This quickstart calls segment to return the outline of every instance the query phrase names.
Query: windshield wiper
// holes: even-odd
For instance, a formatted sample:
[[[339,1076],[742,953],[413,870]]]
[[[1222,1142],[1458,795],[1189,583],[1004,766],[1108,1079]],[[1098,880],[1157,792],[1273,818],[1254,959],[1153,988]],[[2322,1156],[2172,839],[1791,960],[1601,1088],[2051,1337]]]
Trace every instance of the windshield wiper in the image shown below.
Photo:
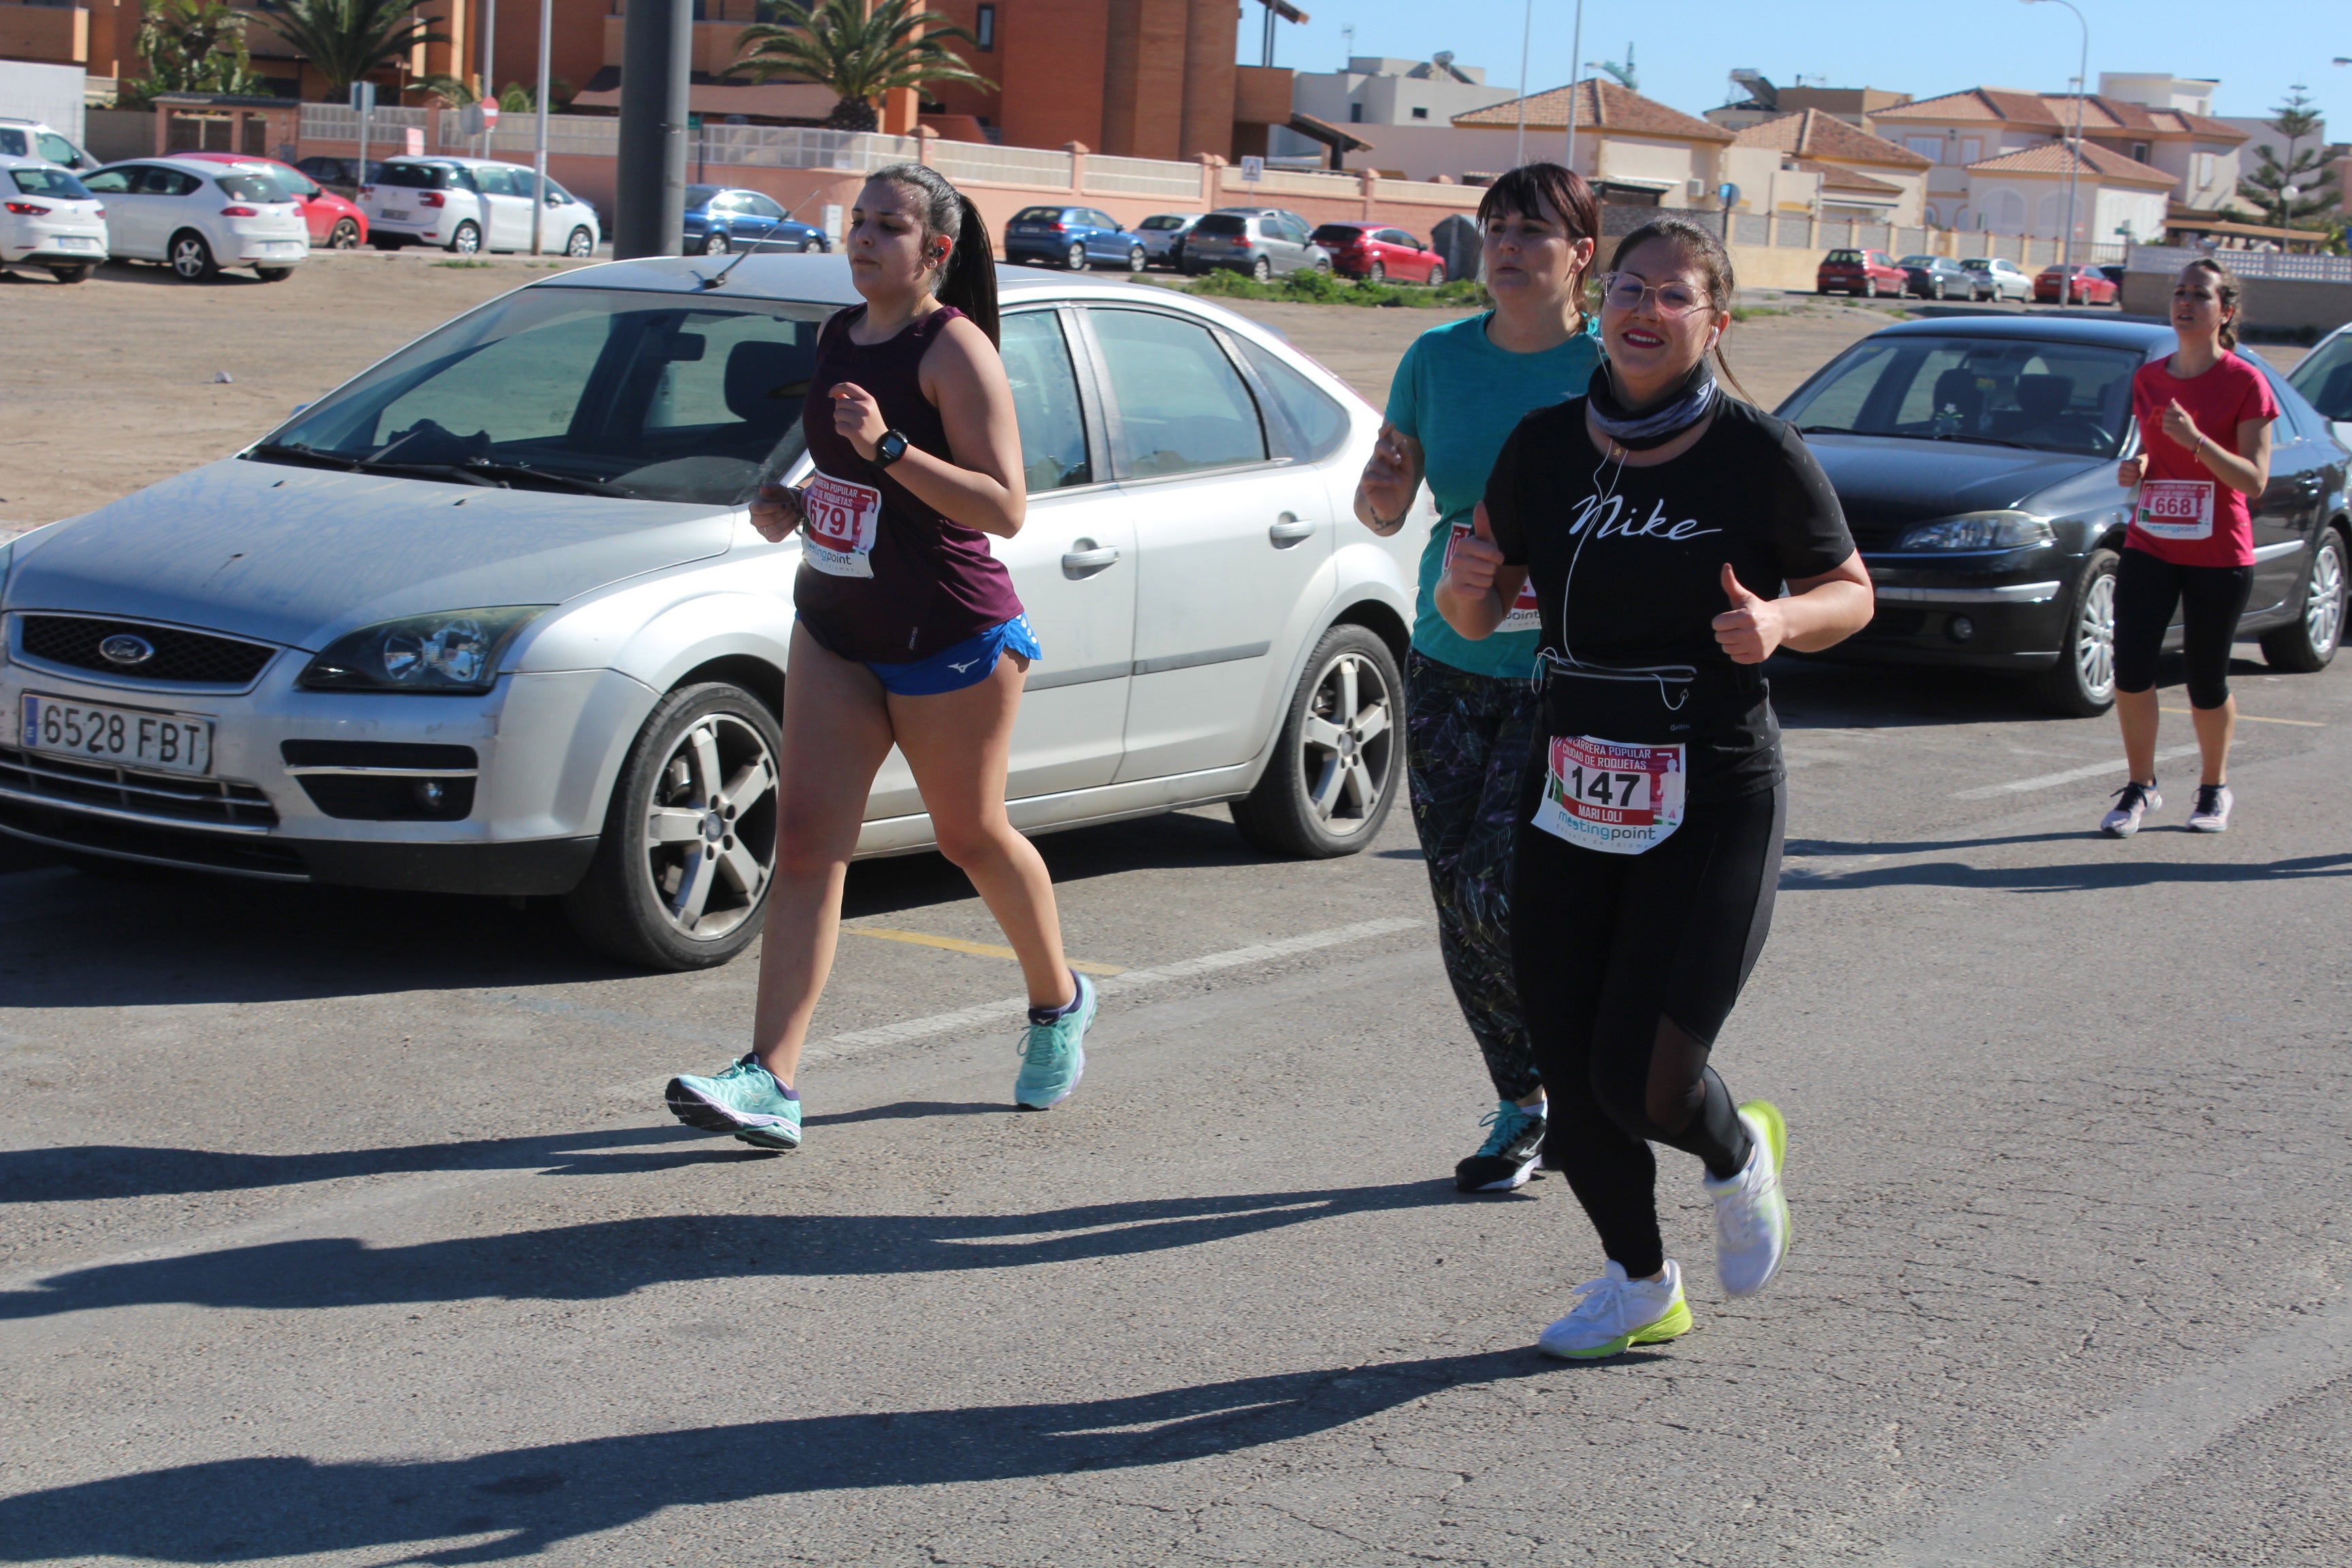
[[[1820,433],[1855,434],[1869,434],[1853,427],[1826,425],[1807,425],[1800,426],[1800,433],[1806,435]]]
[[[511,481],[543,484],[582,493],[635,499],[638,492],[611,483],[547,470],[523,464],[475,460],[463,466],[470,471]]]
[[[357,460],[340,454],[319,451],[303,444],[261,443],[251,448],[247,456],[264,460],[304,464],[348,471],[357,468]]]
[[[2050,450],[2021,442],[1981,435],[1956,432],[1928,433],[1924,438],[1943,441],[1954,441],[1996,445],[2020,449],[2035,450]]]
[[[385,461],[362,458],[352,465],[355,471],[440,479],[487,488],[509,488],[504,481],[482,472],[477,464]]]

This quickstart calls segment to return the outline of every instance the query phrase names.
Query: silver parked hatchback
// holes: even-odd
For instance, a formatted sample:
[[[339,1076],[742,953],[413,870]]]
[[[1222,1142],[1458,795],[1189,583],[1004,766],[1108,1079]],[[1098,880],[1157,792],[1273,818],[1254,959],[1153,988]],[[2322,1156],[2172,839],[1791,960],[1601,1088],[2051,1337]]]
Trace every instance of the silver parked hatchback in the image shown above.
[[[773,859],[779,729],[800,543],[764,542],[746,508],[762,480],[810,471],[798,426],[820,323],[856,297],[841,258],[759,255],[621,262],[549,277],[457,318],[354,378],[247,450],[0,547],[0,693],[17,726],[0,746],[0,830],[66,851],[288,881],[558,898],[587,940],[631,961],[680,969],[725,962],[756,933]],[[1202,300],[1004,268],[1003,347],[1018,411],[1031,503],[1019,536],[998,543],[1045,650],[1031,669],[1010,763],[1013,819],[1034,832],[1225,800],[1254,844],[1293,856],[1351,854],[1374,837],[1402,780],[1400,658],[1411,616],[1415,544],[1358,529],[1346,513],[1379,419],[1348,387],[1269,331]],[[908,771],[894,759],[872,790],[860,853],[918,850],[932,839]]]

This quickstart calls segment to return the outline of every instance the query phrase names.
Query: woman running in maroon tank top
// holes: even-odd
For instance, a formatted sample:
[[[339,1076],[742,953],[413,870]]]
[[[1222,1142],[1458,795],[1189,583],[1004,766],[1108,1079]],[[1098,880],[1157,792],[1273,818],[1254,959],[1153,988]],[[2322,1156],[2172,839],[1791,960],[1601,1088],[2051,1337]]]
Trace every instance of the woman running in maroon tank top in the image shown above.
[[[769,1148],[797,1148],[802,1133],[795,1068],[835,952],[843,885],[874,777],[894,743],[910,764],[941,851],[968,874],[1021,959],[1031,1006],[1013,1098],[1025,1109],[1046,1110],[1070,1094],[1084,1067],[1083,1035],[1095,1012],[1094,990],[1066,963],[1051,879],[1035,847],[1011,827],[1004,803],[1011,737],[1027,666],[1040,650],[988,535],[1012,538],[1024,521],[1025,486],[1011,388],[999,353],[992,245],[983,218],[940,174],[904,163],[877,172],[861,191],[844,247],[862,305],[841,311],[823,328],[803,423],[816,472],[802,490],[770,487],[752,509],[752,523],[771,541],[801,530],[803,543],[783,712],[778,860],[768,901],[752,1051],[719,1073],[671,1079],[667,1101],[681,1121]]]

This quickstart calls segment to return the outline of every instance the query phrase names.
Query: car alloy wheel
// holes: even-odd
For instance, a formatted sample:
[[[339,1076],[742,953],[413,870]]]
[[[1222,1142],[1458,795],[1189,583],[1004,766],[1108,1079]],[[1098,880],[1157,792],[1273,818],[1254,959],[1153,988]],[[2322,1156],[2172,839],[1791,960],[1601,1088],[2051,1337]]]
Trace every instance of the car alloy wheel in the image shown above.
[[[1250,844],[1268,853],[1304,858],[1329,858],[1357,852],[1376,837],[1396,795],[1403,762],[1401,731],[1402,679],[1390,647],[1366,626],[1344,623],[1329,629],[1307,661],[1264,775],[1249,795],[1230,807],[1236,825]]]
[[[702,244],[702,254],[709,256],[723,256],[729,253],[730,247],[729,237],[724,232],[714,230],[706,235]]]
[[[2275,668],[2296,673],[2316,673],[2331,661],[2339,645],[2346,617],[2347,587],[2347,542],[2343,533],[2330,527],[2320,533],[2305,578],[2302,611],[2296,620],[2263,635],[2261,644],[2266,662]]]
[[[1434,288],[1443,286],[1447,279],[1447,276],[1444,267],[1441,264],[1431,266],[1426,281],[1429,287]]]
[[[1083,243],[1074,242],[1067,248],[1065,258],[1066,268],[1074,272],[1087,270],[1088,258]]]
[[[192,231],[184,231],[173,237],[168,249],[169,266],[176,276],[185,281],[202,281],[214,277],[218,269],[211,249],[203,237]]]
[[[2054,710],[2072,717],[2094,717],[2111,708],[2115,692],[2115,620],[2117,555],[2104,548],[2092,552],[2069,599],[2070,610],[2060,658],[2039,678],[2043,700]]]
[[[566,914],[582,937],[612,956],[671,971],[708,967],[729,961],[757,934],[772,874],[777,843],[780,733],[769,710],[740,687],[711,682],[685,688],[666,697],[647,718],[615,782],[602,841],[587,878],[565,900]]]
[[[1146,268],[1148,258],[1146,253],[1139,245],[1131,248],[1129,255],[1129,270],[1132,273],[1142,273]]]
[[[1384,281],[1386,274],[1383,261],[1374,260],[1369,267],[1366,275],[1366,281],[1377,284]]]
[[[339,250],[357,249],[361,242],[359,226],[355,220],[347,217],[338,221],[331,228],[326,243],[328,248]]]
[[[568,238],[565,248],[565,256],[575,258],[586,258],[593,256],[594,241],[589,230],[583,226],[573,229]]]
[[[460,224],[452,234],[447,247],[451,252],[464,256],[475,255],[481,248],[481,238],[479,227],[469,220]]]
[[[1262,284],[1270,280],[1273,269],[1269,258],[1263,256],[1256,258],[1251,268],[1251,276],[1254,280]]]
[[[1865,297],[1872,300],[1879,298],[1879,286],[1876,279],[1873,277],[1865,279],[1864,289]]]
[[[1938,302],[1946,299],[1947,291],[1946,285],[1941,279],[1936,279],[1931,285],[1931,298]]]

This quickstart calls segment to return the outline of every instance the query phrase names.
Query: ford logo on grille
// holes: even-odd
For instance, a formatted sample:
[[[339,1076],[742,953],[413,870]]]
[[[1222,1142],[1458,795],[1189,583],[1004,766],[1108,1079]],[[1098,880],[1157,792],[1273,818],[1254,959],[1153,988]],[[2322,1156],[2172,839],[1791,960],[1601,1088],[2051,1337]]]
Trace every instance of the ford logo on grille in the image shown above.
[[[129,633],[118,633],[106,637],[99,644],[99,652],[109,663],[126,668],[137,667],[147,662],[154,657],[155,651],[153,645],[142,637]]]

